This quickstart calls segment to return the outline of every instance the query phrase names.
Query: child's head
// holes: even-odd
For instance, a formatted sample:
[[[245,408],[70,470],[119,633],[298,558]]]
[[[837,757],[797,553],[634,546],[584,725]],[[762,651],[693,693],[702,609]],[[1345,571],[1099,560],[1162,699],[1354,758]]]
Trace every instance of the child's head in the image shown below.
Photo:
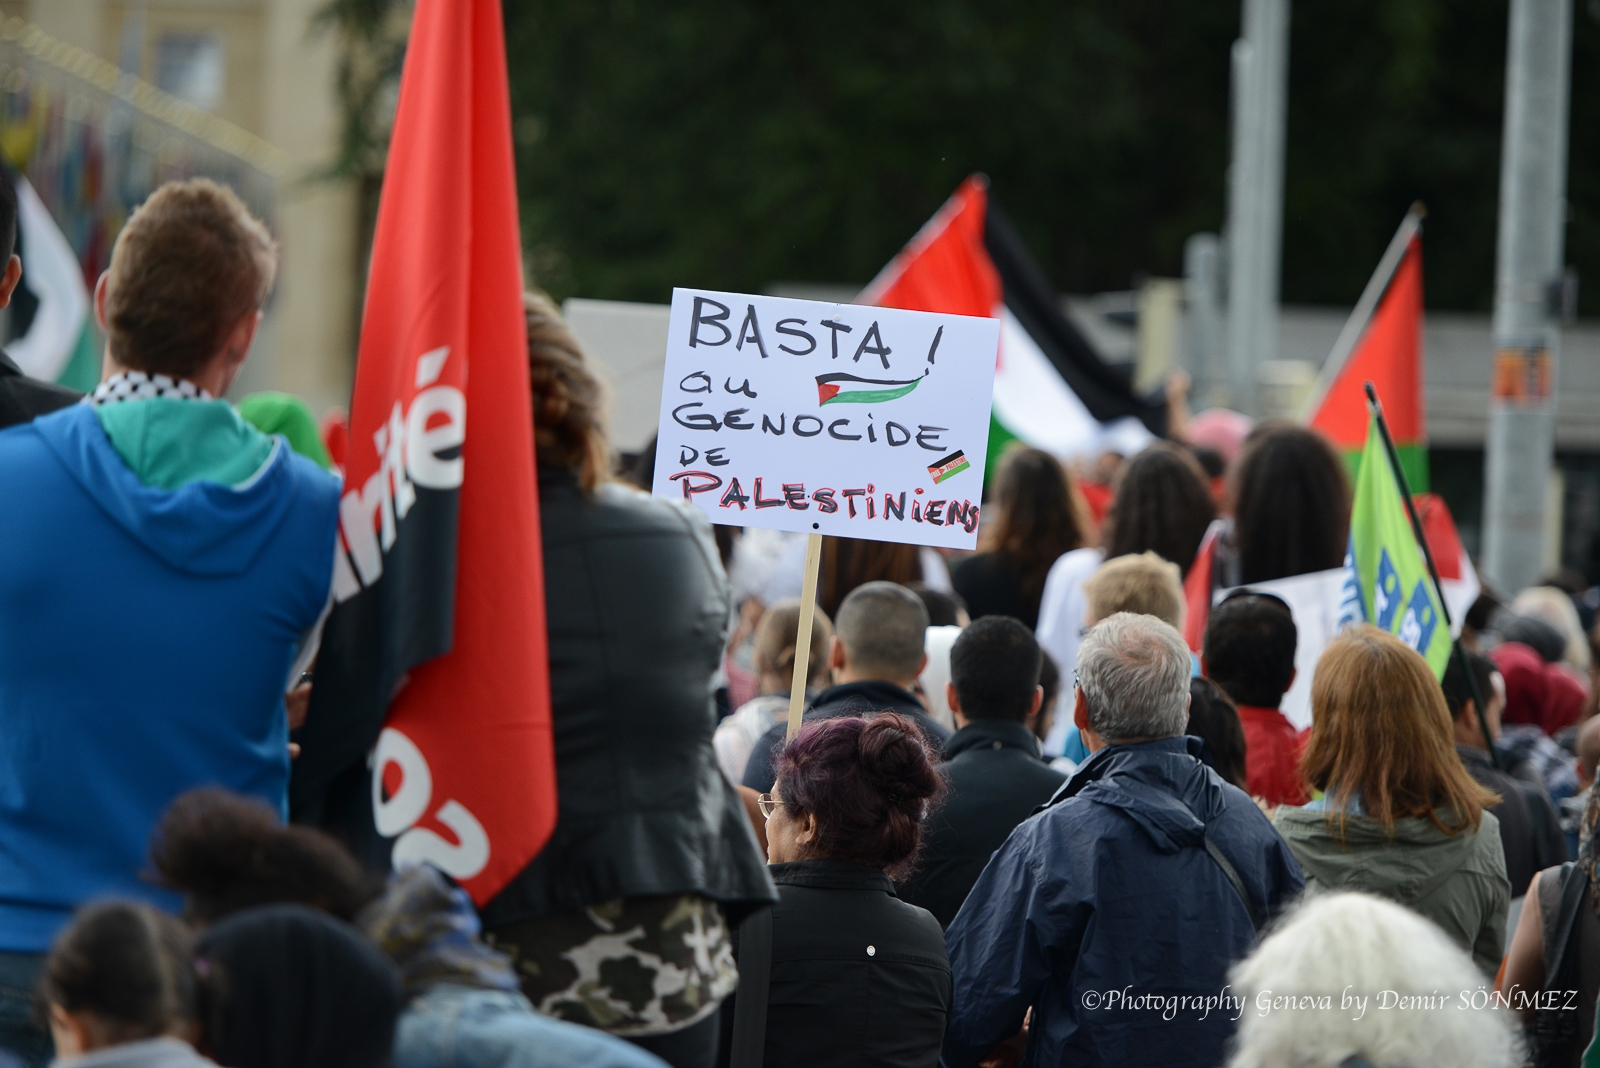
[[[39,986],[40,1004],[52,1032],[58,1057],[70,1056],[109,1046],[166,1035],[187,1035],[197,1014],[197,985],[190,934],[178,920],[149,906],[131,902],[115,901],[85,907],[57,938],[46,961]]]

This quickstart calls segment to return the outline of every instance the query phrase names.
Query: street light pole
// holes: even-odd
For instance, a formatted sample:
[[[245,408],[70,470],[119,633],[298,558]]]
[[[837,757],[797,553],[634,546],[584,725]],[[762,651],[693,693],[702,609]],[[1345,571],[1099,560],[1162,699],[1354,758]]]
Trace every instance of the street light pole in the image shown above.
[[[1487,439],[1483,564],[1488,577],[1509,595],[1534,582],[1545,565],[1547,490],[1552,463],[1560,332],[1559,313],[1563,251],[1572,11],[1571,0],[1511,0],[1510,6],[1493,329],[1495,347]]]
[[[1233,111],[1226,240],[1228,285],[1228,379],[1233,407],[1253,415],[1259,411],[1256,371],[1263,361],[1274,357],[1277,345],[1279,290],[1280,286],[1290,0],[1243,0],[1241,38],[1234,43],[1232,55]]]

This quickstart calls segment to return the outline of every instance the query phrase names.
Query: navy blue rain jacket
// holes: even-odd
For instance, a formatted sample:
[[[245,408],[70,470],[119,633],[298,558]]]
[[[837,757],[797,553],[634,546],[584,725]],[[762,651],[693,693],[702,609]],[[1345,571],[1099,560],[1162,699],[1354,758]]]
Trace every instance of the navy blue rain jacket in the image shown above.
[[[1021,1028],[1026,1009],[1034,1007],[1024,1065],[1213,1066],[1221,1064],[1241,1006],[1226,1002],[1229,966],[1248,954],[1256,938],[1250,914],[1223,870],[1204,848],[1206,833],[1236,868],[1259,916],[1267,916],[1303,890],[1303,878],[1286,845],[1253,801],[1202,763],[1198,739],[1178,737],[1101,749],[1043,807],[1015,830],[990,861],[946,934],[954,984],[954,1003],[941,1060],[947,1068],[968,1068]]]

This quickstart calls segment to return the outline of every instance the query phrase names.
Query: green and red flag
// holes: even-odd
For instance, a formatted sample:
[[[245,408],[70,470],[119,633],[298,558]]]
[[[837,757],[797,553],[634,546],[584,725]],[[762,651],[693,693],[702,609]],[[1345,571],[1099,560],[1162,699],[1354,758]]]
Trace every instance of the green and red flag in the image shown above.
[[[1405,505],[1402,489],[1385,451],[1376,417],[1369,415],[1368,430],[1355,488],[1345,568],[1345,579],[1338,617],[1339,627],[1365,621],[1397,635],[1426,659],[1437,677],[1443,676],[1451,651],[1451,628],[1445,624],[1439,594],[1431,578]]]
[[[1355,345],[1308,414],[1307,423],[1327,436],[1344,455],[1355,476],[1367,437],[1368,411],[1363,385],[1371,381],[1385,402],[1385,413],[1410,487],[1417,493],[1428,492],[1428,475],[1424,380],[1422,249],[1420,234],[1413,222],[1400,259],[1383,289],[1382,296]]]

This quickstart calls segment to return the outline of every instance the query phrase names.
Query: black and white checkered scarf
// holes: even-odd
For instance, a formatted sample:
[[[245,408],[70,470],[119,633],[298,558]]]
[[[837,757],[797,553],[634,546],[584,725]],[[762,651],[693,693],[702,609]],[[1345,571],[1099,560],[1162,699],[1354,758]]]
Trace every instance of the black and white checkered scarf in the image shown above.
[[[178,379],[162,374],[150,374],[138,371],[125,371],[114,375],[99,385],[88,398],[88,402],[96,406],[124,401],[158,398],[208,400],[215,399],[208,391],[187,380]]]

